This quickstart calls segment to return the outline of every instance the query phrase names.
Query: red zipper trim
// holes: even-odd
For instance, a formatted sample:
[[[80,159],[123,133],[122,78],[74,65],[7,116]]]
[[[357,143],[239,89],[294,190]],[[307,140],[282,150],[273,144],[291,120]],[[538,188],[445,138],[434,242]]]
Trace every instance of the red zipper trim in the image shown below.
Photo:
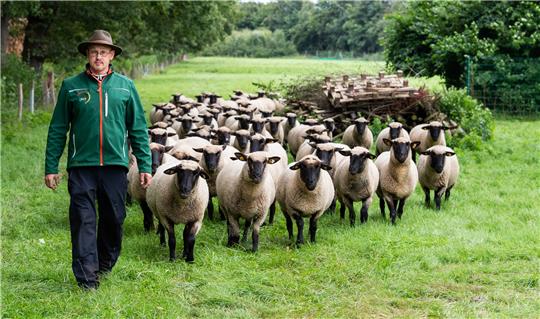
[[[100,114],[100,123],[99,121],[100,129],[100,133],[99,137],[100,143],[100,166],[104,166],[103,159],[103,123],[102,110],[103,106],[102,99],[102,81],[98,81],[99,102],[100,108],[99,110]]]

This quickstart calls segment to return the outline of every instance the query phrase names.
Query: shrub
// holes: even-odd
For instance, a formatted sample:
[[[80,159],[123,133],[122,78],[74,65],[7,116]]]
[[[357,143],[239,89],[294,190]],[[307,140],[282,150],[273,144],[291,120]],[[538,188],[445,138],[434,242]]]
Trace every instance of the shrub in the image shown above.
[[[14,108],[17,106],[18,96],[18,83],[23,83],[24,97],[27,98],[30,86],[33,79],[39,79],[39,75],[36,74],[32,68],[23,62],[16,55],[8,54],[3,57],[1,67],[2,71],[1,82],[1,105],[5,108]],[[35,84],[36,89],[34,94],[38,94],[42,91],[39,90],[40,84],[37,80]]]
[[[494,122],[491,111],[485,107],[475,99],[466,94],[465,90],[451,88],[440,93],[439,107],[441,112],[445,113],[448,117],[459,124],[461,134],[457,134],[451,137],[448,141],[449,147],[457,147],[471,149],[480,149],[483,143],[493,138]]]
[[[221,42],[217,43],[203,51],[202,55],[215,56],[230,56],[251,57],[260,58],[273,57],[288,56],[297,54],[296,50],[293,43],[286,40],[285,33],[281,30],[272,31],[265,29],[258,29],[256,30],[248,30],[236,31]]]

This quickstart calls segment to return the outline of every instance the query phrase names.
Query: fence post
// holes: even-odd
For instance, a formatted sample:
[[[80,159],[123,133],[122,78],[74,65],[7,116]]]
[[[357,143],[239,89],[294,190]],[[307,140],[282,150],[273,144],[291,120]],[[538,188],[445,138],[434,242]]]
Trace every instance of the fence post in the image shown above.
[[[466,80],[467,94],[470,95],[471,91],[470,85],[471,83],[471,59],[469,55],[464,55],[464,56],[466,60]]]
[[[23,84],[21,83],[19,83],[18,90],[19,95],[18,98],[18,118],[20,122],[22,120],[23,104]]]
[[[32,82],[30,92],[29,101],[30,111],[33,115],[34,111],[34,97],[35,83],[33,79]]]

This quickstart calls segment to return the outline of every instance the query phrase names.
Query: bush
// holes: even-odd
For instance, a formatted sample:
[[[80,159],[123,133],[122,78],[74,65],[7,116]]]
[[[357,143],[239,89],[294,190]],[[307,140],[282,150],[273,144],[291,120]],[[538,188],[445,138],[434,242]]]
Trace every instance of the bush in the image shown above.
[[[236,31],[222,41],[207,49],[202,52],[203,55],[212,56],[232,56],[249,57],[262,58],[288,56],[297,54],[296,50],[293,43],[286,40],[285,33],[281,30],[272,31],[265,29],[259,29],[255,30],[250,30]]]
[[[15,55],[11,54],[8,54],[3,57],[1,67],[2,71],[1,82],[1,105],[5,108],[16,108],[18,101],[18,84],[23,83],[24,97],[28,97],[29,88],[31,87],[32,80],[36,80],[35,85],[36,89],[35,94],[40,94],[41,90],[39,90],[40,84],[39,80],[39,75],[35,73],[31,67],[24,63]]]
[[[450,119],[458,123],[461,129],[459,134],[452,136],[448,141],[448,146],[471,149],[480,149],[483,143],[493,139],[494,121],[491,111],[485,107],[475,99],[466,94],[465,90],[451,88],[440,93],[439,107],[441,112],[445,113]]]

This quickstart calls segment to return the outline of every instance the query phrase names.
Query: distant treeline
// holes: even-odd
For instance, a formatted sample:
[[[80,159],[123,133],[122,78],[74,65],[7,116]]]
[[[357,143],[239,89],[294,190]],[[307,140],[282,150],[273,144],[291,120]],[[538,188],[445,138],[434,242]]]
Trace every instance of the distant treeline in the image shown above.
[[[247,43],[268,44],[269,48],[262,53],[260,49],[255,53],[246,55],[256,56],[263,54],[267,56],[281,56],[286,52],[290,55],[291,49],[301,54],[332,51],[339,52],[351,52],[356,56],[381,52],[382,48],[380,42],[384,27],[384,15],[392,10],[392,2],[386,1],[333,1],[323,0],[315,3],[310,1],[282,1],[263,3],[248,2],[239,4],[239,15],[235,27],[240,30],[244,29],[243,34],[234,34],[225,40],[225,45],[218,45],[216,50],[233,55],[237,55],[243,51]],[[279,49],[275,50],[276,43],[280,43]],[[259,30],[266,29],[272,31],[270,33]],[[251,34],[247,30],[254,30]],[[236,41],[238,46],[233,46]]]

